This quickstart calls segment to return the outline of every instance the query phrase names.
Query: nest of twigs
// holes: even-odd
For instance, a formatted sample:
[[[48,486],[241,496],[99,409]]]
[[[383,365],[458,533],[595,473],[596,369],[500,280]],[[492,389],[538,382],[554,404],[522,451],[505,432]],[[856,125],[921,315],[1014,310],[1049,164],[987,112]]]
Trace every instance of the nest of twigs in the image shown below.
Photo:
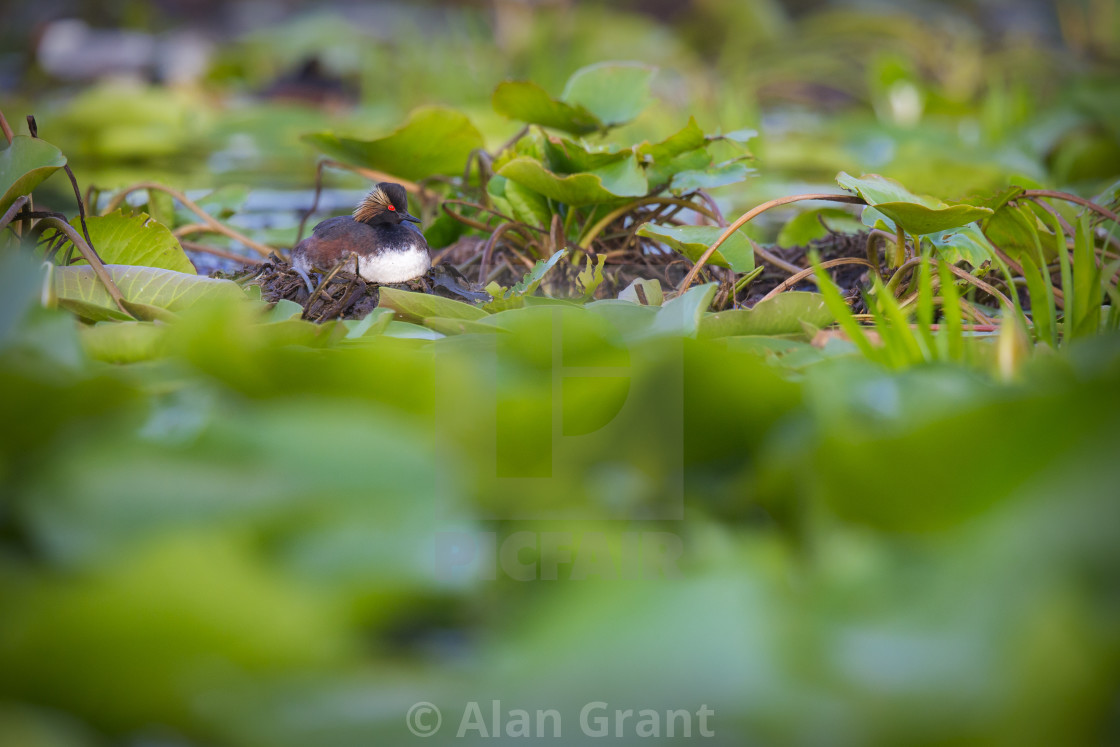
[[[309,292],[303,279],[285,259],[273,254],[265,262],[231,275],[217,273],[213,275],[229,278],[243,286],[259,286],[263,300],[273,304],[285,299],[304,306],[303,319],[316,322],[322,322],[337,319],[360,319],[379,305],[379,289],[382,285],[370,282],[358,275],[340,268],[328,273],[310,273],[316,288]],[[428,293],[467,301],[484,299],[488,297],[478,289],[472,287],[450,266],[436,265],[421,277],[402,283],[387,286],[414,292]]]

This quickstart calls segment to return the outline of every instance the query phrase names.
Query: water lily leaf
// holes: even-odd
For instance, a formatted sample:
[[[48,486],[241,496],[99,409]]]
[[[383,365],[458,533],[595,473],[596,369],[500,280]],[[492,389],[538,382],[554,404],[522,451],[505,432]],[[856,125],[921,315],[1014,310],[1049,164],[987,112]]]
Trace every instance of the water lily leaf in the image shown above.
[[[604,124],[582,105],[570,104],[553,98],[538,84],[526,81],[507,81],[499,84],[493,93],[492,102],[495,111],[509,118],[577,134],[586,134],[602,128]]]
[[[737,183],[744,181],[754,170],[740,162],[734,162],[711,167],[700,170],[687,170],[676,173],[671,180],[670,187],[672,191],[679,194],[694,191],[698,189],[710,189]]]
[[[618,162],[630,156],[634,151],[629,148],[624,149],[616,145],[592,146],[563,137],[550,136],[542,141],[542,146],[548,167],[556,172],[567,173],[576,173],[597,170]]]
[[[206,212],[220,219],[227,219],[242,210],[250,192],[250,188],[246,185],[238,184],[228,184],[214,190],[195,201],[198,206],[203,208]]]
[[[673,336],[696,337],[698,332],[703,314],[710,306],[718,287],[718,283],[708,283],[700,286],[694,286],[683,294],[663,304],[657,311],[650,329],[652,335],[668,334]]]
[[[688,124],[681,130],[669,137],[657,143],[646,142],[638,146],[638,153],[656,162],[669,160],[687,152],[703,147],[707,141],[705,136],[694,117],[690,117]]]
[[[131,322],[109,323],[103,322],[92,325],[81,325],[79,332],[82,347],[86,355],[92,359],[113,363],[128,363],[153,359],[161,352],[164,334],[168,327],[150,322]]]
[[[483,136],[464,114],[454,109],[439,107],[425,107],[413,111],[405,124],[387,136],[369,140],[341,137],[331,132],[306,134],[301,138],[333,158],[380,171],[405,179],[418,180],[437,174],[461,174],[471,152],[484,146]]]
[[[635,197],[647,194],[648,184],[633,154],[617,162],[595,171],[568,175],[559,175],[545,168],[539,161],[526,157],[515,158],[500,169],[498,173],[545,196],[569,205],[584,205],[615,200],[620,197]]]
[[[480,321],[476,321],[458,318],[428,317],[423,320],[424,326],[448,336],[474,333],[493,334],[503,331],[500,327]]]
[[[8,147],[0,151],[0,214],[4,213],[20,197],[30,193],[43,181],[57,170],[66,164],[66,158],[59,149],[43,140],[22,135],[16,135]]]
[[[547,228],[552,220],[552,212],[545,197],[539,193],[517,182],[505,180],[504,195],[513,211],[513,217],[526,224]]]
[[[561,99],[570,104],[583,106],[607,126],[622,124],[635,118],[652,101],[648,91],[657,68],[636,62],[604,62],[581,68],[569,78]]]
[[[98,255],[106,264],[131,265],[166,269],[195,276],[197,271],[170,230],[144,213],[125,215],[119,210],[106,216],[88,216],[86,222],[90,236]],[[81,235],[81,221],[76,217],[69,222]],[[84,259],[73,263],[77,265],[86,264]]]
[[[374,337],[384,332],[395,315],[392,309],[384,308],[379,308],[373,310],[360,320],[343,320],[342,324],[346,330],[345,339],[352,340],[364,337]]]
[[[644,306],[659,306],[663,303],[664,295],[659,280],[655,278],[650,279],[636,278],[618,294],[618,300],[625,301]]]
[[[664,243],[694,262],[715,242],[726,229],[716,226],[667,226],[646,223],[637,231],[638,235],[653,239]],[[747,235],[740,230],[731,235],[709,259],[708,263],[732,269],[736,272],[748,272],[754,268],[754,252]]]
[[[840,233],[856,233],[863,229],[863,223],[849,212],[838,208],[824,208],[802,212],[792,219],[782,228],[777,238],[778,245],[784,248],[807,245],[812,241],[828,235],[829,231]]]
[[[180,312],[202,301],[220,298],[244,299],[245,295],[241,288],[232,281],[215,279],[163,269],[123,265],[106,265],[106,269],[128,303],[138,310],[149,307],[170,312]],[[122,320],[128,319],[117,308],[89,265],[59,267],[54,270],[54,290],[60,305],[91,321]]]
[[[856,193],[888,218],[899,223],[906,232],[915,235],[925,235],[960,227],[992,214],[992,209],[964,204],[951,205],[931,196],[913,194],[896,181],[872,173],[858,178],[841,171],[836,180],[842,187]]]
[[[932,243],[940,258],[954,264],[963,260],[973,267],[980,267],[984,262],[996,259],[994,247],[981,230],[978,223],[972,223],[965,226],[928,235],[926,239]]]
[[[824,301],[824,297],[816,293],[790,291],[781,293],[770,299],[760,302],[750,309],[737,309],[717,312],[705,315],[700,322],[699,336],[703,338],[754,335],[779,335],[804,334],[804,323],[816,327],[825,327],[834,320]]]
[[[429,294],[405,291],[389,287],[381,287],[379,291],[379,306],[395,310],[400,315],[414,319],[422,320],[429,317],[475,320],[484,318],[488,315],[484,310],[466,303]]]
[[[513,286],[510,290],[512,295],[530,295],[536,291],[546,274],[561,259],[568,254],[566,250],[561,250],[546,259],[539,260],[523,279]]]

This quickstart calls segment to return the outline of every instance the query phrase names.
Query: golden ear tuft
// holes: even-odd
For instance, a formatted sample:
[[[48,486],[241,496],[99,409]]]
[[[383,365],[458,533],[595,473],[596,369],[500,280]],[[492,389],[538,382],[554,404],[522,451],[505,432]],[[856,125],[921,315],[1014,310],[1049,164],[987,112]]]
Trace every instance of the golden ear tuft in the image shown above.
[[[392,204],[390,199],[380,187],[375,187],[363,200],[357,207],[353,213],[353,218],[360,222],[367,221],[375,217],[388,210],[390,205]]]

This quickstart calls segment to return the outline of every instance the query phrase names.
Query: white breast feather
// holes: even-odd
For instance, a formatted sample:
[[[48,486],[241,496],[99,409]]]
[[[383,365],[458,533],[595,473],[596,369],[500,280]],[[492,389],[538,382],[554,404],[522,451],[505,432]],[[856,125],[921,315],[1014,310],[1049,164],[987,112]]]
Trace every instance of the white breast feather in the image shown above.
[[[398,283],[413,279],[422,275],[431,267],[431,261],[428,252],[417,249],[411,249],[407,251],[384,251],[379,254],[360,258],[359,264],[359,274],[368,281],[380,283]]]

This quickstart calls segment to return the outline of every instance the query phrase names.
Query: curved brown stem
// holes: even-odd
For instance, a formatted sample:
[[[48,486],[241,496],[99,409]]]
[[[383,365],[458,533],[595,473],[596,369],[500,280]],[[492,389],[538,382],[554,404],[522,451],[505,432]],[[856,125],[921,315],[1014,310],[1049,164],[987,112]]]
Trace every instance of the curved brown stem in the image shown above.
[[[815,268],[811,267],[806,269],[801,270],[777,286],[763,297],[760,301],[765,301],[794,286],[802,280],[807,278],[813,275]],[[855,257],[843,257],[825,261],[820,263],[819,267],[823,269],[846,264],[862,264],[877,270],[866,259]]]
[[[812,200],[821,200],[857,204],[867,204],[862,198],[851,195],[821,194],[806,194],[778,198],[759,205],[738,218],[724,232],[697,260],[678,288],[678,292],[683,293],[693,282],[702,267],[726,240],[737,230],[760,214],[774,207],[799,201]]]
[[[205,253],[242,263],[248,265],[254,265],[263,264],[266,260],[242,255],[188,240],[180,240],[180,244],[187,250]]]
[[[515,230],[519,228],[519,224],[510,222],[506,222],[496,227],[483,248],[479,269],[479,283],[485,283],[486,281],[488,268],[494,247],[503,234],[511,230]]]
[[[207,213],[180,191],[154,182],[141,182],[123,189],[112,198],[104,210],[102,214],[107,214],[117,209],[130,193],[144,189],[161,191],[171,196],[196,215],[215,232],[222,234],[241,243],[266,257],[278,250],[274,248],[257,242],[220,222]]]
[[[37,225],[47,228],[53,228],[65,235],[78,250],[89,264],[97,278],[101,282],[120,311],[133,319],[133,316],[126,308],[123,296],[94,249],[87,244],[82,236],[78,234],[70,224],[59,218],[52,216],[40,218]]]
[[[1120,216],[1110,210],[1091,201],[1069,193],[1051,190],[1023,190],[1022,196],[1034,198],[1041,197],[1059,199],[1081,205],[1091,210],[1116,223],[1120,223]]]

